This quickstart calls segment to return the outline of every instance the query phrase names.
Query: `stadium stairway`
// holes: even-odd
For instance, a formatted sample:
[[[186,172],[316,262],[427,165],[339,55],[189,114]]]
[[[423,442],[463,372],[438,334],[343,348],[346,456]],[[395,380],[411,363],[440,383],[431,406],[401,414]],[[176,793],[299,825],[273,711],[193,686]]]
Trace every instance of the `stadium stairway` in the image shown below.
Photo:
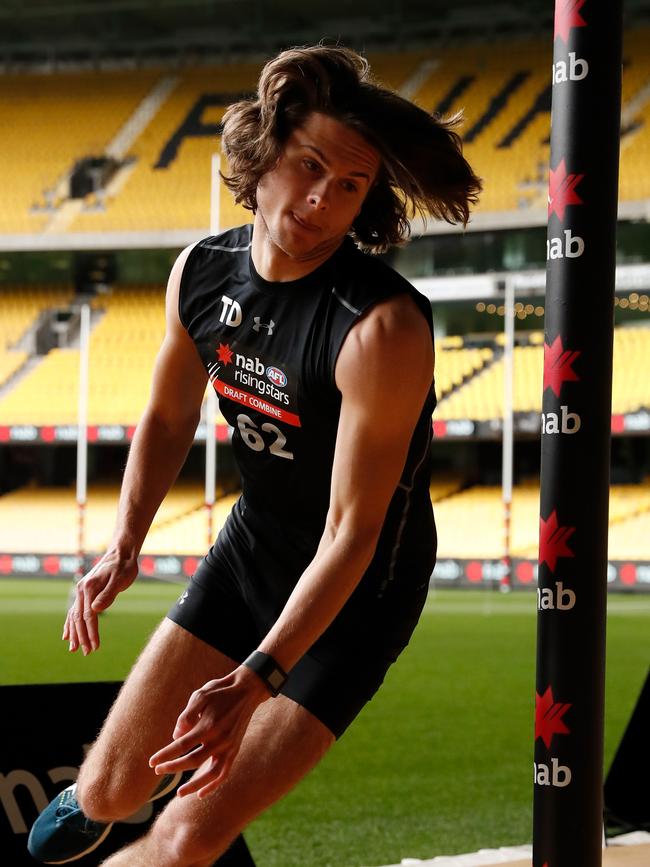
[[[44,230],[47,235],[66,231],[83,210],[104,209],[103,200],[105,196],[109,197],[117,195],[135,167],[133,159],[127,159],[127,155],[132,145],[144,131],[178,83],[178,75],[164,75],[145,96],[105,148],[103,155],[118,161],[119,167],[97,199],[92,196],[75,199],[66,198],[72,169],[59,179],[58,186],[59,192],[62,197],[59,205],[54,211]]]
[[[0,385],[0,401],[19,384],[21,380],[30,375],[39,364],[41,359],[35,356],[30,356],[25,359],[18,368],[13,371]]]
[[[439,403],[444,400],[467,384],[491,366],[502,355],[502,350],[493,346],[481,345],[475,346],[469,345],[461,336],[445,337],[436,343],[436,389]]]

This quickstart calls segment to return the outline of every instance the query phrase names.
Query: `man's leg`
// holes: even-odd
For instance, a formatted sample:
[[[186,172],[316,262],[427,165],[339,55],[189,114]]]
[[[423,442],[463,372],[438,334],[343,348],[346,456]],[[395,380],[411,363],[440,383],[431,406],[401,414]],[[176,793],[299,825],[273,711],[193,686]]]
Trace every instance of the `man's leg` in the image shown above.
[[[94,820],[106,822],[126,818],[145,803],[160,780],[148,765],[150,756],[169,742],[178,716],[184,708],[192,692],[209,680],[223,676],[236,667],[236,663],[166,618],[159,626],[132,669],[113,706],[96,741],[82,765],[78,780],[77,799],[86,816]]]
[[[110,857],[104,863],[105,867],[199,867],[210,867],[253,818],[289,791],[322,757],[334,740],[332,733],[308,711],[282,695],[260,706],[252,718],[238,754],[227,779],[214,794],[202,800],[193,795],[172,799],[145,837]]]

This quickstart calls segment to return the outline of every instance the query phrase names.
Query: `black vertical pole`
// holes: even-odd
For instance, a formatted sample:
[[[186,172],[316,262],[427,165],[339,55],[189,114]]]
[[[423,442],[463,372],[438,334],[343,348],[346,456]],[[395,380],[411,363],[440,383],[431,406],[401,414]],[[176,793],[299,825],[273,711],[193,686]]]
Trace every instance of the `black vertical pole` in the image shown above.
[[[556,0],[555,17],[547,253],[547,270],[542,441],[537,668],[535,732],[533,864],[537,867],[599,867],[602,863],[602,808],[607,548],[614,290],[622,45],[622,0]]]

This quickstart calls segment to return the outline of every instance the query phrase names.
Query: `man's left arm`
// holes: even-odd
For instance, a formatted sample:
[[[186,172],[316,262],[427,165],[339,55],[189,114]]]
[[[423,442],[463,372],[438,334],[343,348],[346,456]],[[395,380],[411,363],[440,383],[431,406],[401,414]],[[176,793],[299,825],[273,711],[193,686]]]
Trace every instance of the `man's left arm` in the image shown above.
[[[432,382],[434,357],[430,331],[423,316],[409,296],[399,296],[378,306],[349,333],[340,352],[336,368],[336,384],[343,395],[333,468],[330,503],[324,532],[316,555],[296,586],[278,620],[260,645],[259,650],[269,654],[286,670],[290,669],[325,630],[344,605],[372,560],[390,501],[402,474],[413,432]]]
[[[283,669],[289,671],[333,621],[359,582],[372,559],[389,504],[403,471],[412,435],[433,380],[434,354],[429,326],[413,301],[404,294],[378,305],[349,332],[339,354],[335,374],[342,401],[333,466],[330,503],[324,531],[315,557],[302,575],[281,614],[257,650],[272,656]],[[193,694],[175,729],[174,741],[150,759],[159,774],[194,768],[211,757],[209,768],[200,771],[178,791],[182,795],[198,792],[200,797],[210,794],[223,782],[237,753],[252,712],[271,695],[260,677],[242,664],[223,679],[212,681]]]

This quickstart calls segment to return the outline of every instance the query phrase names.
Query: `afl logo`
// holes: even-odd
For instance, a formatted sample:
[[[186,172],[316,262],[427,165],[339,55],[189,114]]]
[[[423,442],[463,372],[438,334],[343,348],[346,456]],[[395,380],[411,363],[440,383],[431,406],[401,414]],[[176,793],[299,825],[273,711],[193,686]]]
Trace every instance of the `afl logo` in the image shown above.
[[[282,388],[286,386],[287,382],[287,378],[283,371],[273,366],[266,367],[266,376],[275,386]]]

